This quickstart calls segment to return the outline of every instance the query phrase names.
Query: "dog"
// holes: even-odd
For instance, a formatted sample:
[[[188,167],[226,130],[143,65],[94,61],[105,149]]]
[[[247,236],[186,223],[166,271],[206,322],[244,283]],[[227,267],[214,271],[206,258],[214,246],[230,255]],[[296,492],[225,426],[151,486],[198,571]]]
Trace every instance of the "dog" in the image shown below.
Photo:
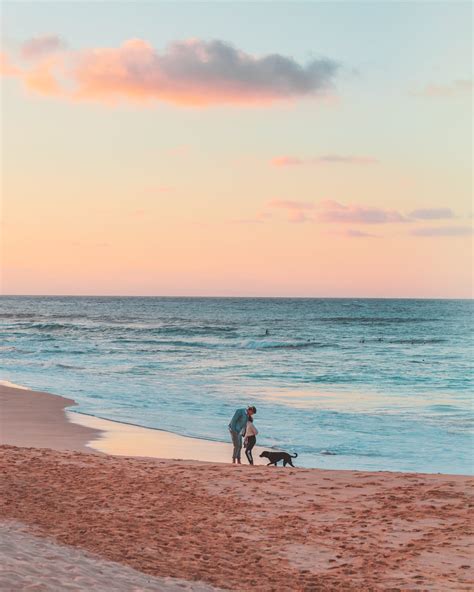
[[[260,457],[267,458],[270,462],[266,465],[268,466],[272,465],[277,466],[277,462],[283,461],[284,468],[288,463],[291,467],[295,468],[293,464],[291,459],[298,457],[297,453],[291,456],[288,452],[267,451],[263,451],[260,455]]]

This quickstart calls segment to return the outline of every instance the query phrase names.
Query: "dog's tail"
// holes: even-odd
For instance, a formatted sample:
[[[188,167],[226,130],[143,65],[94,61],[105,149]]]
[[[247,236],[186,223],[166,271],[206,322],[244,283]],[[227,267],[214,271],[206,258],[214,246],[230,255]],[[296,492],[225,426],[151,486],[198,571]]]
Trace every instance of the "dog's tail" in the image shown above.
[[[298,455],[296,452],[294,455],[289,455],[293,458],[296,458]]]

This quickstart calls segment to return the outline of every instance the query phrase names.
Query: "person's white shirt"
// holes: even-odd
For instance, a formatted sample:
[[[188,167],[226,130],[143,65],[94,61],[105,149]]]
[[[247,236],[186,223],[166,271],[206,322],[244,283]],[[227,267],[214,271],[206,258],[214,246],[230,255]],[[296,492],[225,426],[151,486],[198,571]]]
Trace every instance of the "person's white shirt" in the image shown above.
[[[246,426],[245,437],[255,436],[258,434],[258,430],[257,429],[252,421],[248,421]]]

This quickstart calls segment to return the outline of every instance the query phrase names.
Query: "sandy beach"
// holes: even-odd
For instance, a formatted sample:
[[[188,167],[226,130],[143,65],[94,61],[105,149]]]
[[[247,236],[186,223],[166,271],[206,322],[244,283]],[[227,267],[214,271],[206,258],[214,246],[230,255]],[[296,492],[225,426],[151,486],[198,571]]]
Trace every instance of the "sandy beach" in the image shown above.
[[[3,572],[0,581],[3,590],[79,590],[213,590],[359,590],[470,590],[473,586],[472,492],[474,479],[462,476],[251,467],[209,462],[118,456],[95,451],[87,445],[101,437],[100,430],[70,422],[64,410],[72,400],[1,386],[1,503]]]

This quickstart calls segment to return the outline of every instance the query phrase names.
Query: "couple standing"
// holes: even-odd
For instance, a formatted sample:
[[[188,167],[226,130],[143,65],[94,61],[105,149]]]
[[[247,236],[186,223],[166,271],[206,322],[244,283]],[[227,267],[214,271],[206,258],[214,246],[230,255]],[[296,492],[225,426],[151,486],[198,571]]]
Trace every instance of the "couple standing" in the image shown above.
[[[233,464],[241,464],[242,437],[244,437],[244,441],[245,453],[250,464],[253,465],[252,449],[256,442],[256,436],[258,432],[253,422],[253,416],[257,411],[254,406],[250,406],[246,409],[237,409],[235,412],[229,425],[229,430],[231,435],[233,446],[233,453],[232,460]]]

